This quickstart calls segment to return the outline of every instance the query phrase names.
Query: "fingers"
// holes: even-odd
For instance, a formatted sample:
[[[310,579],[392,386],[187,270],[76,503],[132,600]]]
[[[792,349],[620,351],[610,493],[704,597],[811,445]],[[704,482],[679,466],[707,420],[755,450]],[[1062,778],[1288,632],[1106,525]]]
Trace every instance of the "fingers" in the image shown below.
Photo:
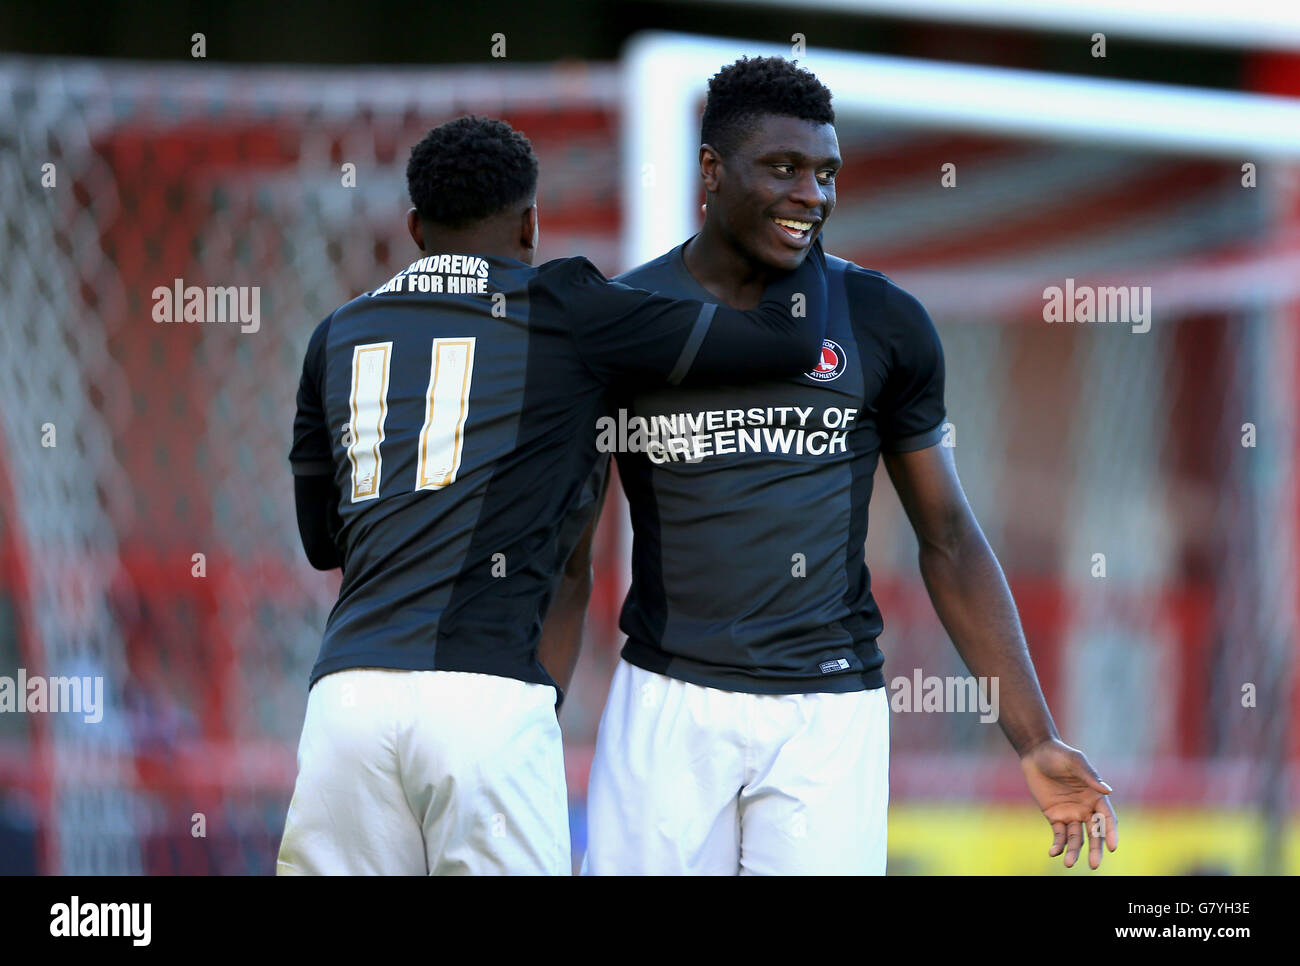
[[[1087,783],[1092,789],[1101,793],[1101,794],[1108,795],[1112,793],[1113,789],[1094,772],[1090,770],[1086,775]]]
[[[1083,774],[1086,783],[1094,790],[1102,794],[1110,794],[1113,790],[1100,776],[1081,752],[1076,751],[1078,768]]]
[[[1070,822],[1067,829],[1067,846],[1064,863],[1066,868],[1072,868],[1076,862],[1082,847],[1083,839],[1083,827],[1081,822]]]
[[[1115,852],[1118,846],[1118,824],[1116,815],[1108,800],[1102,799],[1100,803],[1100,811],[1104,815],[1106,844],[1110,852]]]
[[[1093,871],[1099,868],[1102,858],[1102,845],[1103,839],[1112,853],[1117,849],[1118,843],[1117,822],[1112,808],[1107,799],[1099,799],[1098,810],[1093,814],[1088,827],[1089,853],[1089,866]]]
[[[1065,846],[1066,830],[1064,823],[1052,823],[1053,835],[1053,842],[1049,852],[1049,857],[1055,857],[1061,854]]]

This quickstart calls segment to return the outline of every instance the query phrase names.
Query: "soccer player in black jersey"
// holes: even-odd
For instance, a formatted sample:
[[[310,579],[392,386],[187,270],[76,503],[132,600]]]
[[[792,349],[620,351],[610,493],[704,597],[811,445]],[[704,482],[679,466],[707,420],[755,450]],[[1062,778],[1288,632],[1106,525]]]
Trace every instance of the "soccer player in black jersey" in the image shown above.
[[[634,533],[632,584],[619,622],[627,636],[600,726],[589,786],[587,871],[594,874],[881,873],[885,870],[889,709],[877,638],[884,624],[871,592],[864,552],[874,471],[882,458],[920,543],[919,567],[937,613],[973,676],[1000,682],[1000,724],[1019,757],[1030,791],[1054,830],[1051,851],[1073,866],[1088,826],[1090,866],[1100,863],[1102,842],[1118,845],[1108,790],[1082,753],[1061,742],[1041,693],[1008,585],[962,493],[950,447],[942,445],[944,362],[938,335],[922,305],[889,278],[827,255],[830,311],[819,363],[799,374],[747,385],[651,388],[623,393],[615,403],[649,428],[650,445],[618,453],[620,475],[630,506]],[[765,286],[808,258],[833,207],[840,159],[830,93],[812,74],[778,57],[739,60],[712,78],[702,124],[700,168],[708,199],[703,229],[684,244],[619,278],[640,288],[737,307],[755,305]]]
[[[562,750],[555,708],[572,662],[539,659],[541,619],[574,540],[573,511],[594,498],[585,491],[597,454],[590,429],[610,384],[645,387],[768,378],[808,368],[825,336],[825,259],[820,253],[774,282],[752,312],[654,295],[608,281],[583,257],[532,265],[537,239],[537,162],[526,139],[500,121],[470,117],[437,127],[413,149],[407,171],[412,204],[407,227],[422,256],[383,285],[334,310],[311,335],[300,384],[291,454],[300,529],[309,560],[318,568],[342,567],[343,578],[312,676],[294,788],[277,866],[280,873],[568,873],[571,860]]]

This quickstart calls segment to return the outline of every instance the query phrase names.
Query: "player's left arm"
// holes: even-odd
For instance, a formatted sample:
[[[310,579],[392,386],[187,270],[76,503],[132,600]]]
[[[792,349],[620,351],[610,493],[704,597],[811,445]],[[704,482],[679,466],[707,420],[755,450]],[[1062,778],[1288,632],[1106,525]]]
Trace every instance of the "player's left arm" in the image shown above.
[[[1118,844],[1115,815],[1106,798],[1110,791],[1084,755],[1061,741],[1045,701],[1025,641],[1016,606],[1000,566],[971,511],[957,475],[952,447],[942,445],[945,366],[938,332],[920,302],[890,282],[883,288],[876,318],[889,337],[890,372],[877,404],[884,463],[918,539],[920,571],[935,610],[972,675],[998,680],[999,723],[1019,757],[1030,791],[1054,830],[1049,856],[1065,855],[1065,866],[1072,867],[1078,858],[1086,826],[1090,867],[1100,865],[1102,838],[1113,852]]]
[[[1041,690],[1028,650],[1015,604],[1001,567],[972,513],[959,480],[951,446],[935,445],[908,452],[885,452],[884,463],[918,539],[920,572],[936,612],[971,674],[999,681],[999,724],[1018,755],[1029,789],[1054,830],[1050,857],[1065,851],[1065,867],[1073,867],[1081,849],[1085,830],[1089,836],[1089,866],[1095,870],[1101,862],[1103,837],[1112,853],[1118,846],[1117,821],[1107,797],[1111,790],[1080,751],[1065,744],[1059,736]]]
[[[293,431],[293,441],[289,456],[293,474],[296,515],[301,540],[309,561],[316,569],[327,570],[343,566],[337,538],[342,527],[337,489],[334,482],[333,454],[323,401],[325,353],[332,314],[316,328],[309,341],[299,385]]]
[[[296,475],[294,479],[296,516],[301,541],[308,560],[315,569],[328,570],[342,567],[342,559],[337,542],[337,536],[342,527],[339,511],[337,489],[332,475],[318,474],[314,475]]]

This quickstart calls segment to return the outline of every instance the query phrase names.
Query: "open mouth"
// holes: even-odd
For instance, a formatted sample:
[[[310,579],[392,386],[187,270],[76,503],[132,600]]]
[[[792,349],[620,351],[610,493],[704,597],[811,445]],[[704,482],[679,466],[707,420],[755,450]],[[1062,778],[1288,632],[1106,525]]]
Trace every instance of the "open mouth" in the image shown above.
[[[793,240],[803,240],[808,238],[813,228],[815,223],[782,218],[772,218],[775,224]]]

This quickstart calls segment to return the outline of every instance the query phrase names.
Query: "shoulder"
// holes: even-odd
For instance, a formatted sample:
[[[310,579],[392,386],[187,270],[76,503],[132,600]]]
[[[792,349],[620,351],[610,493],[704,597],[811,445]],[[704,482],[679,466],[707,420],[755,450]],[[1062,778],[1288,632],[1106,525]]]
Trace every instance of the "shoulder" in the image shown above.
[[[528,286],[530,297],[537,306],[550,305],[564,315],[582,310],[599,291],[609,286],[609,281],[586,256],[573,256],[551,260],[534,267]]]
[[[677,249],[672,249],[656,258],[641,264],[615,277],[615,281],[628,286],[643,289],[655,290],[665,285],[672,276],[672,261]]]
[[[862,267],[850,261],[827,255],[828,270],[833,274],[842,273],[851,311],[856,319],[869,320],[872,325],[885,325],[894,336],[928,337],[934,330],[933,322],[919,299],[883,273]]]
[[[534,281],[553,284],[560,283],[603,283],[609,281],[586,256],[572,256],[548,261],[535,268]]]
[[[338,313],[340,309],[336,309],[327,315],[314,329],[309,344],[323,343],[328,340],[331,326],[335,317]]]
[[[322,365],[329,339],[333,320],[342,307],[334,310],[315,326],[308,341],[306,352],[306,360],[308,365]]]
[[[327,339],[331,332],[342,332],[347,330],[352,319],[372,312],[381,311],[384,305],[383,296],[376,295],[372,292],[364,292],[337,307],[321,322],[313,336],[313,342],[319,333],[322,340]]]

